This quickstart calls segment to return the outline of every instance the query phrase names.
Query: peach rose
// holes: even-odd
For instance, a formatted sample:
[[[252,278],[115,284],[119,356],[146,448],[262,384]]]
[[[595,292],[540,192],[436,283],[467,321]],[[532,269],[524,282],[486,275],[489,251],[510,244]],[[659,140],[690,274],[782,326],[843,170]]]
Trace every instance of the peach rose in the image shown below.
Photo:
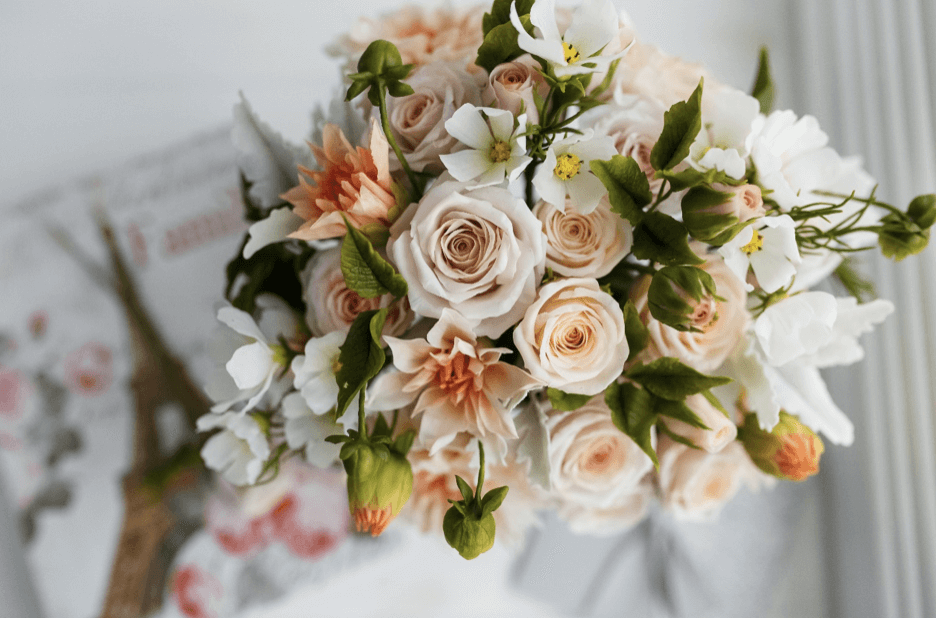
[[[531,213],[525,203],[515,197],[506,189],[498,187],[473,188],[467,183],[444,181],[434,185],[417,205],[411,205],[391,229],[387,252],[409,284],[409,300],[416,314],[438,318],[446,307],[453,308],[475,325],[474,332],[480,336],[497,337],[518,321],[535,296],[535,290],[545,270],[545,242],[540,223]]]
[[[454,475],[461,476],[474,487],[478,470],[478,458],[475,441],[463,434],[448,447],[431,456],[428,450],[414,447],[408,456],[414,473],[414,483],[412,495],[401,515],[415,524],[424,532],[441,533],[443,516],[451,506],[448,500],[462,500]],[[507,498],[499,509],[493,513],[496,524],[496,541],[510,546],[519,546],[529,528],[540,523],[536,510],[544,505],[542,492],[530,482],[528,472],[529,462],[520,463],[511,454],[504,463],[487,463],[484,492],[499,486],[510,487]]]
[[[294,206],[293,212],[306,221],[297,230],[288,237],[309,241],[341,236],[346,232],[342,214],[357,230],[372,224],[389,227],[388,212],[397,202],[392,190],[392,179],[390,173],[389,144],[377,122],[373,120],[369,141],[370,149],[352,146],[338,125],[326,124],[323,130],[323,147],[309,144],[322,172],[299,165],[299,185],[280,196]],[[311,185],[306,178],[313,180]]]
[[[700,448],[711,453],[719,452],[729,444],[734,441],[738,434],[737,426],[701,394],[689,396],[686,400],[686,404],[701,420],[709,429],[701,429],[670,417],[663,416],[661,419],[669,430],[675,434],[688,440]]]
[[[620,375],[629,352],[622,311],[616,300],[601,289],[595,279],[571,278],[558,280],[543,286],[514,332],[514,341],[524,361],[526,369],[536,378],[551,387],[575,394],[594,395],[602,391]]]
[[[702,332],[681,332],[658,321],[651,315],[647,297],[651,278],[646,276],[639,280],[631,290],[631,295],[642,322],[647,326],[650,337],[648,348],[641,353],[640,360],[648,362],[664,357],[673,357],[703,373],[710,373],[718,369],[731,354],[742,339],[750,321],[750,316],[746,308],[747,294],[743,284],[731,271],[719,256],[708,256],[707,262],[700,267],[714,279],[717,295],[725,300],[719,301],[709,297],[697,302],[692,317],[692,325]]]
[[[770,480],[756,468],[741,443],[734,440],[717,453],[710,453],[680,444],[661,437],[658,453],[660,462],[659,479],[663,505],[681,519],[693,521],[701,521],[713,519],[725,504],[745,485],[754,491]]]
[[[633,241],[633,231],[631,225],[621,217],[611,211],[607,198],[603,198],[595,210],[586,215],[579,213],[567,203],[566,211],[560,211],[554,206],[543,201],[538,202],[532,212],[542,223],[547,242],[546,265],[558,274],[571,277],[584,277],[599,278],[606,275],[630,252]]]
[[[465,66],[472,65],[483,39],[481,20],[486,9],[480,5],[468,8],[442,7],[432,9],[411,5],[376,18],[363,17],[356,22],[349,33],[343,36],[329,48],[330,54],[356,60],[371,42],[380,39],[391,41],[399,50],[404,64],[424,65],[436,61],[456,61]]]
[[[455,64],[444,62],[435,62],[416,69],[406,81],[415,90],[412,95],[388,99],[388,111],[390,127],[407,162],[414,170],[441,173],[445,169],[439,156],[465,149],[464,145],[448,133],[445,124],[459,107],[467,103],[482,107],[481,96],[482,82]],[[391,169],[395,171],[401,168],[395,156],[390,162]]]
[[[517,116],[525,112],[528,120],[534,124],[540,122],[534,98],[534,91],[544,100],[550,88],[537,70],[541,66],[528,53],[512,61],[501,64],[494,68],[489,77],[487,86],[482,97],[484,102],[492,102],[490,106],[509,111]]]
[[[549,453],[551,494],[559,500],[559,514],[575,532],[612,532],[631,526],[642,518],[646,511],[651,493],[648,484],[642,482],[653,469],[653,462],[632,439],[618,429],[613,423],[610,410],[600,397],[595,397],[584,406],[574,411],[566,412],[549,409],[546,413],[546,427],[549,434]]]
[[[393,300],[393,296],[389,294],[367,300],[348,288],[341,270],[341,251],[339,246],[316,253],[303,270],[302,277],[303,299],[307,306],[306,321],[314,337],[321,337],[335,331],[347,332],[358,315],[365,311],[378,309],[389,306]],[[388,335],[399,336],[412,324],[414,317],[406,300],[397,304],[389,312],[383,332]]]

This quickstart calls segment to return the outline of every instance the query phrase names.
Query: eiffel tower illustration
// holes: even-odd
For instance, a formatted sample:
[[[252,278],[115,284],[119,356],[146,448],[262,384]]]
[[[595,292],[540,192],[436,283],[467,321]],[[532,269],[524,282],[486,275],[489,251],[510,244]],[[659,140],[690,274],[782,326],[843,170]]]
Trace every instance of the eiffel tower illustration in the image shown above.
[[[172,354],[144,305],[117,244],[113,230],[100,207],[95,212],[99,231],[108,251],[109,269],[98,265],[80,250],[65,231],[59,228],[49,228],[50,234],[83,268],[97,283],[115,294],[124,311],[128,328],[133,370],[129,385],[134,405],[134,423],[131,467],[123,478],[124,516],[101,618],[139,618],[153,612],[160,606],[172,558],[182,543],[199,525],[190,518],[177,514],[201,510],[176,508],[178,500],[198,500],[197,484],[204,479],[202,471],[186,475],[159,496],[144,482],[148,474],[165,464],[168,458],[161,454],[156,415],[159,408],[167,404],[175,404],[183,410],[195,447],[195,420],[209,410],[210,403],[192,380],[183,364]]]

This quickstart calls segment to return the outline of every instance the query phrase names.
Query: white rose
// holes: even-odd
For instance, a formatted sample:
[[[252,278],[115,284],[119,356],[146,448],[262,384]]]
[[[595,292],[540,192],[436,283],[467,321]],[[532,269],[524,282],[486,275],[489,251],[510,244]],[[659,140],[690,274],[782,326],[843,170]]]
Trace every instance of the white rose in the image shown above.
[[[341,268],[341,251],[339,246],[316,253],[306,266],[302,274],[303,299],[307,305],[306,321],[314,337],[321,337],[336,331],[346,333],[357,316],[364,311],[374,310],[389,306],[394,298],[391,294],[366,300],[347,287]],[[413,316],[406,302],[396,304],[387,317],[384,334],[398,336],[404,332],[412,322]]]
[[[600,397],[595,397],[581,408],[570,412],[550,410],[546,413],[546,427],[549,433],[549,449],[551,494],[559,500],[559,513],[576,532],[611,532],[631,526],[642,518],[648,503],[648,493],[642,481],[653,468],[653,462],[634,441],[615,426],[608,408]]]
[[[570,207],[568,201],[564,212],[542,200],[533,208],[533,213],[541,222],[547,239],[546,265],[559,274],[571,277],[587,277],[598,278],[606,275],[630,252],[633,241],[633,230],[628,222],[611,211],[606,198],[601,201],[596,209],[588,214],[582,214]]]
[[[536,91],[543,99],[548,94],[549,88],[539,71],[540,65],[528,53],[512,61],[503,63],[494,68],[489,77],[482,99],[487,103],[493,102],[492,106],[509,111],[517,116],[524,112],[530,122],[537,125],[539,118],[534,97]]]
[[[468,73],[456,63],[444,62],[434,62],[417,68],[406,81],[415,90],[413,94],[400,98],[391,97],[388,101],[388,111],[391,130],[408,163],[414,170],[441,173],[445,169],[440,158],[440,154],[447,154],[466,148],[458,140],[450,135],[444,125],[461,106],[467,103],[482,107],[480,92],[483,86],[478,77]],[[393,156],[390,161],[391,170],[400,170],[400,164]]]
[[[572,278],[555,281],[542,287],[535,302],[530,306],[514,332],[514,341],[524,361],[527,371],[549,386],[571,393],[587,395],[595,395],[603,390],[620,375],[629,352],[622,310],[614,298],[601,290],[595,279]]]
[[[737,438],[737,426],[701,394],[686,397],[686,404],[700,419],[709,429],[701,429],[670,417],[660,417],[668,430],[677,435],[688,440],[700,448],[710,453],[719,452]]]
[[[734,496],[744,483],[752,489],[757,489],[760,485],[769,481],[755,466],[740,442],[734,441],[717,453],[710,453],[680,444],[667,439],[661,439],[658,454],[660,462],[659,479],[663,505],[681,519],[693,521],[705,521],[716,517],[722,506]]]
[[[641,353],[641,360],[648,362],[664,357],[673,357],[685,364],[703,373],[714,372],[729,357],[743,337],[750,320],[746,307],[747,294],[744,285],[724,263],[719,257],[709,256],[708,261],[700,267],[711,275],[716,285],[716,294],[725,300],[705,299],[699,303],[693,316],[699,322],[696,326],[701,332],[681,332],[658,321],[650,314],[647,296],[651,278],[646,276],[637,282],[630,293],[642,322],[648,327],[650,338],[648,348]]]
[[[540,223],[523,203],[506,189],[498,187],[471,188],[467,183],[444,181],[435,185],[417,205],[411,205],[393,227],[386,250],[409,285],[409,301],[414,311],[420,315],[439,318],[446,307],[456,310],[475,325],[475,335],[497,337],[518,321],[535,296],[535,290],[545,270],[545,240]]]

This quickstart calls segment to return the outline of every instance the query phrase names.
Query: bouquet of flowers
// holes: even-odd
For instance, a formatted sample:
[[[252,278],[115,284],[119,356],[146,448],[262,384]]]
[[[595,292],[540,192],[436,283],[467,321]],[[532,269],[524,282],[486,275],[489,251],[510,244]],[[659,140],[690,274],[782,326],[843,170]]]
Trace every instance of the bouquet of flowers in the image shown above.
[[[197,424],[211,432],[201,452],[206,464],[236,486],[268,483],[290,456],[320,467],[344,465],[351,514],[358,530],[379,535],[399,513],[437,531],[469,560],[490,548],[496,535],[517,540],[542,508],[554,508],[573,530],[598,533],[621,530],[641,520],[654,500],[683,518],[709,518],[744,485],[756,488],[777,479],[800,481],[816,473],[825,442],[851,444],[854,426],[829,396],[819,369],[862,359],[858,338],[894,310],[857,272],[851,254],[876,247],[896,261],[924,250],[936,215],[936,195],[919,196],[903,210],[880,201],[860,161],[833,151],[815,118],[771,109],[774,90],[764,50],[752,95],[718,83],[703,67],[670,57],[636,38],[629,21],[609,0],[586,0],[574,10],[555,8],[553,0],[495,0],[490,8],[406,8],[378,19],[363,19],[330,49],[347,64],[340,95],[317,113],[309,147],[290,144],[256,117],[245,100],[235,106],[234,141],[240,152],[244,206],[251,225],[240,252],[227,267],[226,303],[217,313],[223,326],[210,347],[218,366],[206,389],[216,405]],[[848,296],[811,289],[832,275]]]

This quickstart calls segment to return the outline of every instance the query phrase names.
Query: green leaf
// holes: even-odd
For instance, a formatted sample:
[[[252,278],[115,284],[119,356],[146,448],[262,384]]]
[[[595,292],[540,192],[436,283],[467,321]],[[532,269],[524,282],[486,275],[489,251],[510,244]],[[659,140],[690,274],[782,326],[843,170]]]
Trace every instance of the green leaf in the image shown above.
[[[703,172],[690,167],[678,172],[671,170],[661,170],[656,172],[656,177],[665,179],[670,183],[670,187],[676,192],[682,191],[700,185],[711,185],[716,183],[727,184],[737,183],[744,184],[743,180],[736,180],[728,177],[726,173],[713,168]]]
[[[928,230],[936,221],[936,195],[932,194],[918,196],[912,200],[908,207],[907,214],[911,220],[924,230]]]
[[[395,297],[400,298],[407,294],[408,288],[406,281],[389,263],[380,256],[366,236],[352,226],[343,215],[347,229],[347,233],[342,243],[341,252],[341,268],[347,287],[363,298],[374,298],[391,292]]]
[[[514,0],[494,0],[490,13],[486,13],[483,17],[482,22],[482,30],[484,37],[495,27],[504,24],[510,24],[510,7]],[[516,6],[518,15],[522,17],[529,14],[535,1],[533,0],[516,0]]]
[[[686,438],[675,433],[668,428],[664,422],[659,422],[656,426],[658,432],[661,432],[677,443],[687,446],[696,450],[702,450],[701,448]]]
[[[764,46],[760,49],[758,68],[755,82],[752,88],[751,95],[759,101],[761,113],[768,115],[772,111],[775,98],[775,86],[772,77],[770,68],[768,47]]]
[[[672,401],[681,401],[691,395],[697,394],[715,387],[725,385],[731,382],[731,378],[716,376],[707,376],[685,365],[676,359],[669,357],[664,357],[646,365],[638,364],[627,371],[625,375],[630,379],[644,387],[649,392],[659,397]]]
[[[669,417],[678,420],[687,424],[707,431],[709,428],[696,413],[692,411],[684,401],[673,401],[661,398],[656,399],[654,407],[654,412],[660,415]]]
[[[324,441],[329,443],[336,444],[341,444],[349,442],[353,439],[347,435],[340,434],[336,435],[331,435],[325,438]]]
[[[609,161],[594,160],[590,161],[590,167],[593,172],[602,182],[608,192],[612,210],[635,226],[642,220],[644,215],[643,207],[651,203],[653,198],[647,177],[633,158],[615,154]]]
[[[701,393],[709,403],[723,414],[727,418],[731,421],[732,417],[722,404],[718,397],[713,394],[711,390],[706,390]]]
[[[360,313],[352,324],[340,351],[338,360],[340,367],[336,374],[339,391],[335,414],[337,419],[341,417],[350,403],[366,385],[383,368],[386,358],[380,339],[388,311],[387,307],[379,310],[371,310]]]
[[[635,228],[634,235],[633,253],[636,258],[649,260],[666,265],[692,264],[696,265],[703,264],[705,260],[697,256],[691,249],[689,245],[689,232],[685,225],[668,215],[657,212],[646,213],[640,224]]]
[[[646,348],[649,342],[649,331],[642,322],[633,301],[629,300],[622,308],[624,314],[625,326],[625,335],[628,343],[629,351],[627,362],[632,361],[641,352]]]
[[[516,58],[524,53],[518,44],[518,32],[510,21],[494,27],[486,34],[482,43],[478,50],[478,54],[475,63],[490,73],[498,65]],[[532,29],[529,19],[529,15],[522,15],[520,19],[528,31]]]
[[[500,507],[507,495],[509,487],[503,486],[491,490],[484,496],[481,503],[482,507],[482,517],[495,511]]]
[[[547,388],[547,395],[550,401],[551,406],[556,410],[563,411],[573,411],[578,409],[585,405],[591,399],[591,395],[570,394],[554,388]]]
[[[705,270],[692,266],[668,266],[654,274],[648,292],[648,305],[652,316],[657,320],[677,330],[684,332],[699,332],[693,325],[690,317],[694,309],[689,299],[699,302],[709,296],[717,298],[714,280]]]
[[[841,264],[836,268],[833,274],[845,288],[848,293],[860,302],[867,302],[877,297],[874,283],[858,270],[856,260],[852,258],[845,258]]]
[[[638,388],[631,384],[624,384],[612,383],[605,392],[605,400],[612,413],[612,420],[617,428],[630,437],[652,460],[655,466],[659,468],[659,461],[652,444],[652,431],[660,416],[654,412],[654,398],[648,391]]]
[[[456,483],[466,505],[471,503],[474,498],[474,493],[470,485],[460,476],[456,475]]]
[[[407,430],[398,435],[397,438],[393,441],[392,450],[401,455],[406,455],[412,447],[416,434],[414,430]]]
[[[651,152],[651,164],[655,170],[668,170],[682,162],[689,154],[690,148],[701,129],[701,99],[704,80],[700,80],[699,85],[687,101],[674,104],[664,115],[664,127],[659,139]]]

